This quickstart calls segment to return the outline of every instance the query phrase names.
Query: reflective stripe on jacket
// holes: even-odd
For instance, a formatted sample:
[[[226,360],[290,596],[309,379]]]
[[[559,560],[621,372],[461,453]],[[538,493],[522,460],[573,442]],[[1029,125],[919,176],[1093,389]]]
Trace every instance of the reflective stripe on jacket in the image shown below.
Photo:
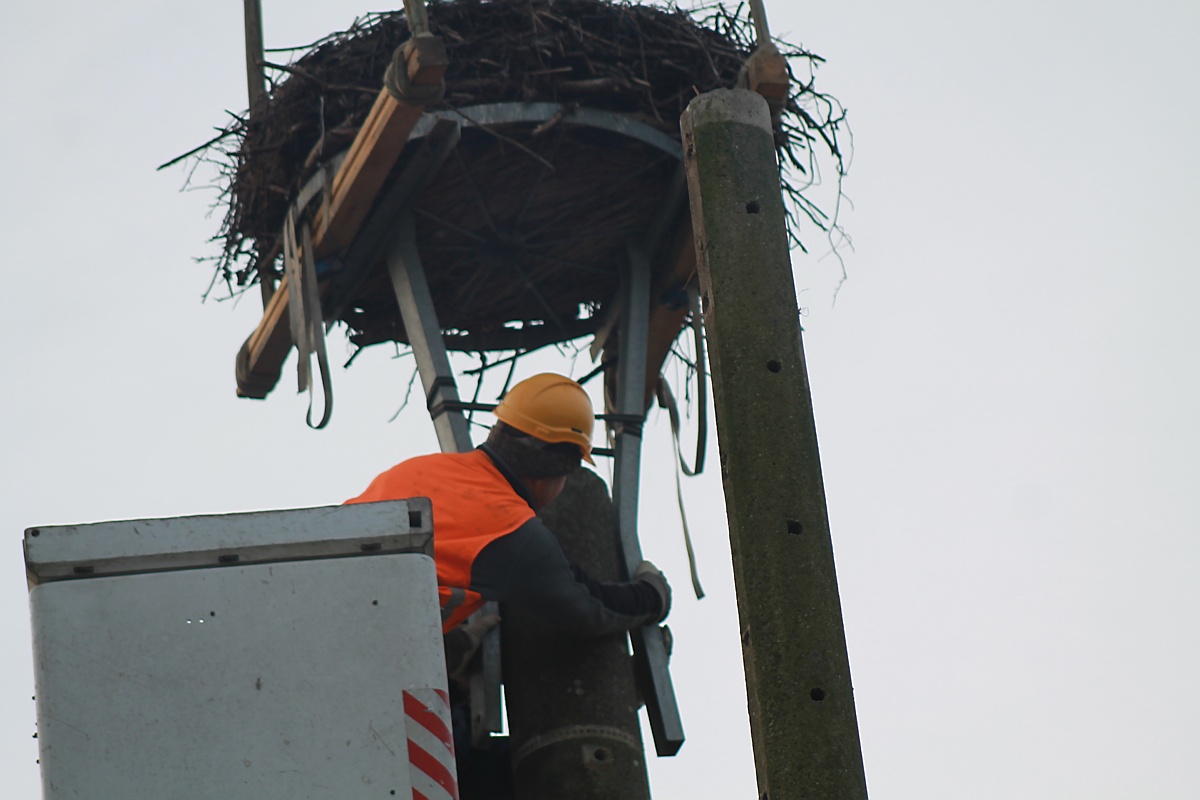
[[[480,594],[470,589],[473,564],[480,551],[491,542],[518,529],[536,515],[529,503],[515,492],[511,484],[482,449],[465,453],[438,453],[409,459],[380,474],[362,494],[345,502],[356,503],[423,497],[431,498],[433,511],[434,551],[444,632],[449,631],[481,607],[484,601]]]

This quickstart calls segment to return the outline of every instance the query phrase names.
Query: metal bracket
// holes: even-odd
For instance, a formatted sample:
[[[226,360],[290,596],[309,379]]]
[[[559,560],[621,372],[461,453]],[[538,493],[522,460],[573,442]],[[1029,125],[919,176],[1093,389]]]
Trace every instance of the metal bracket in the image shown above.
[[[630,577],[643,558],[637,532],[638,491],[640,466],[641,424],[644,420],[646,355],[650,298],[650,263],[645,248],[631,242],[622,284],[624,313],[621,327],[617,385],[616,414],[608,415],[615,435],[613,496],[626,578]],[[668,657],[660,628],[656,625],[647,625],[630,632],[637,672],[658,756],[670,756],[678,752],[684,740],[682,723],[668,668]]]

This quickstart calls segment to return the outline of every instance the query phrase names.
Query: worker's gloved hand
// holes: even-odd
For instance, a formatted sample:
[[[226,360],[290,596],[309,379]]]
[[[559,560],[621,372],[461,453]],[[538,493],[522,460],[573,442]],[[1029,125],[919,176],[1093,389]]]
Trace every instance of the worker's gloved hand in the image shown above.
[[[449,679],[460,679],[466,676],[467,668],[482,642],[484,636],[501,621],[499,615],[485,615],[460,625],[444,635],[444,644],[447,672]]]
[[[644,560],[639,564],[634,573],[634,580],[647,583],[653,587],[659,596],[661,601],[662,613],[654,622],[660,622],[665,619],[670,610],[671,602],[671,589],[665,577],[659,569],[651,561]]]

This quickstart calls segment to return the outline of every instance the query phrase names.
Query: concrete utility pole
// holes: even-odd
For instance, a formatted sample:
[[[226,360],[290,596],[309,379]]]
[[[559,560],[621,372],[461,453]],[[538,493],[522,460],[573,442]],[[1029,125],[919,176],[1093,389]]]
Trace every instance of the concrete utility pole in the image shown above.
[[[812,408],[791,268],[769,107],[763,97],[746,90],[716,90],[692,100],[681,121],[706,330],[710,351],[715,407],[740,618],[749,708],[760,800],[863,800],[867,793]]]
[[[638,699],[632,664],[624,633],[598,639],[569,636],[547,628],[535,613],[504,605],[502,649],[516,800],[646,800],[650,797],[644,752],[637,716]],[[603,481],[594,473],[581,469],[571,476],[562,495],[542,513],[542,518],[557,536],[567,556],[599,581],[615,581],[621,579],[614,507]]]

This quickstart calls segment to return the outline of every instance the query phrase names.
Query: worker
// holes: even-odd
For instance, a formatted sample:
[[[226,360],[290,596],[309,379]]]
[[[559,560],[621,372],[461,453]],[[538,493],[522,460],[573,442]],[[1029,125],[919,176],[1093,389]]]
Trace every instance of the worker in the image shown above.
[[[607,583],[598,582],[567,560],[556,538],[536,515],[561,493],[568,476],[579,467],[581,459],[594,465],[591,453],[594,415],[590,399],[580,384],[562,375],[543,373],[513,385],[494,411],[497,420],[484,444],[467,453],[440,453],[411,458],[383,472],[350,504],[424,496],[432,499],[435,561],[449,676],[460,679],[485,633],[500,620],[492,615],[466,622],[487,600],[511,603],[533,611],[555,628],[577,635],[599,636],[621,632],[664,619],[670,609],[670,588],[664,577],[649,561],[639,564],[629,582]],[[455,730],[461,773],[465,757],[457,712]]]

